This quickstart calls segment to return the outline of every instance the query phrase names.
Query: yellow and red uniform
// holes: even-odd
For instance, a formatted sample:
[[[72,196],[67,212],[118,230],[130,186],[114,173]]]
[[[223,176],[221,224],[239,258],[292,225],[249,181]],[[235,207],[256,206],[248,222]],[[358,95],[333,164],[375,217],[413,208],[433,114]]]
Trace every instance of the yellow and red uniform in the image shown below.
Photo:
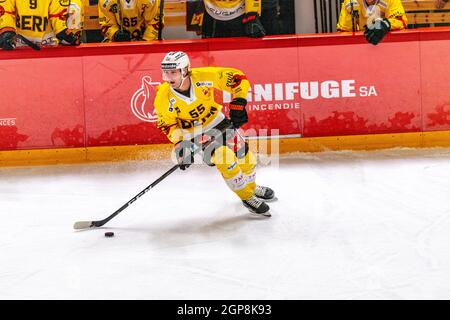
[[[127,1],[121,0],[101,0],[98,2],[99,14],[99,22],[102,28],[102,32],[109,41],[112,41],[115,33],[122,29],[129,31],[133,40],[144,40],[149,41],[158,39],[160,3],[160,0],[131,0]]]
[[[206,67],[204,68],[193,68],[190,75],[190,88],[189,97],[182,94],[173,89],[168,83],[163,83],[158,87],[154,103],[158,118],[158,126],[167,136],[170,141],[175,144],[180,141],[192,139],[195,134],[212,129],[226,118],[222,111],[222,106],[214,100],[214,89],[225,91],[231,94],[236,98],[246,98],[250,85],[244,73],[234,68]],[[249,150],[244,157],[238,158],[233,150],[224,145],[217,148],[211,160],[220,172],[228,185],[242,200],[248,200],[253,194],[256,186],[255,179],[255,170],[256,158]]]
[[[70,4],[70,0],[4,0],[0,2],[0,33],[7,31],[13,31],[25,37],[36,44],[43,45],[57,45],[58,41],[55,35],[67,28],[66,20],[68,8]]]
[[[408,21],[401,0],[377,0],[370,6],[365,0],[345,0],[343,3],[337,27],[337,31],[352,31],[352,17],[351,13],[352,7],[351,1],[353,2],[353,8],[354,12],[358,11],[355,25],[356,31],[364,31],[364,27],[367,23],[368,19],[372,19],[374,14],[379,15],[379,18],[385,18],[389,20],[391,26],[390,30],[401,30],[407,28]],[[377,10],[373,10],[375,6]]]

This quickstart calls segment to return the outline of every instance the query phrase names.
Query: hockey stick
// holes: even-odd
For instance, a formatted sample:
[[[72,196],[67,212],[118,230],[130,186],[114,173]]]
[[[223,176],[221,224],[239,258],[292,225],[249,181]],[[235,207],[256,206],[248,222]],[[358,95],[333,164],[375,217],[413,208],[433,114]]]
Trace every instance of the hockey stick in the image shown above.
[[[351,12],[352,30],[354,36],[356,34],[354,33],[358,30],[357,29],[356,25],[359,24],[359,10],[355,10],[354,7],[354,0],[352,0],[350,1],[351,7]]]
[[[144,189],[112,214],[106,218],[102,220],[94,221],[79,221],[75,223],[73,227],[77,230],[84,229],[88,229],[96,227],[101,227],[129,206],[139,198],[146,193],[164,179],[180,167],[179,163],[170,169],[160,177],[151,184]],[[213,138],[197,149],[194,153],[198,152],[199,150],[204,149],[210,145],[210,144],[216,140],[216,137]],[[232,126],[228,125],[222,131],[222,133],[227,129]]]
[[[102,220],[94,221],[80,221],[75,223],[73,227],[77,230],[81,229],[85,229],[97,227],[101,227],[113,218],[147,192],[172,173],[178,169],[180,165],[178,164],[174,166],[151,184],[130,200],[112,214],[106,218]]]
[[[20,39],[21,41],[30,47],[34,50],[38,51],[41,50],[41,47],[35,43],[29,40],[20,34],[17,33],[16,36],[16,38]]]
[[[351,14],[352,26],[352,30],[354,36],[356,30],[355,25],[355,16],[354,11],[353,0],[350,0],[351,8]]]
[[[160,5],[159,19],[158,24],[158,40],[162,40],[162,32],[163,26],[164,8],[164,0],[161,0]]]
[[[120,0],[118,1],[118,5],[117,7],[120,23],[119,21],[120,30],[123,31],[123,16],[122,11],[121,4]]]

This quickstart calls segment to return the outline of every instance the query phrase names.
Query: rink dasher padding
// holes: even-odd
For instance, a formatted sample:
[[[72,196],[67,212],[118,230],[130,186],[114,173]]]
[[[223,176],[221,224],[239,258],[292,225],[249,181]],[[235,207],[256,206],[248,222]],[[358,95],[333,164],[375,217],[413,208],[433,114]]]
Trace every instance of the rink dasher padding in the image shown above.
[[[311,151],[351,149],[371,149],[400,146],[446,146],[447,133],[450,129],[450,35],[450,28],[434,28],[392,32],[378,47],[367,44],[361,34],[334,34],[267,37],[263,39],[219,39],[120,44],[85,44],[79,47],[45,48],[38,52],[26,48],[9,52],[0,50],[0,83],[2,90],[0,105],[0,150],[0,165],[11,163],[62,163],[129,159],[146,157],[168,141],[155,126],[156,119],[152,103],[156,86],[161,80],[159,64],[166,51],[183,50],[190,54],[193,67],[210,66],[232,66],[244,71],[252,84],[248,107],[251,122],[243,129],[266,130],[278,130],[276,135],[302,137],[280,140],[280,152]],[[231,100],[230,96],[215,92],[216,99],[225,105]]]
[[[1,166],[16,166],[70,164],[92,162],[110,162],[130,160],[133,161],[158,160],[165,160],[170,159],[172,147],[168,144],[155,144],[151,145],[122,146],[102,147],[78,148],[64,148],[42,149],[24,150],[4,151],[0,151],[0,162]]]

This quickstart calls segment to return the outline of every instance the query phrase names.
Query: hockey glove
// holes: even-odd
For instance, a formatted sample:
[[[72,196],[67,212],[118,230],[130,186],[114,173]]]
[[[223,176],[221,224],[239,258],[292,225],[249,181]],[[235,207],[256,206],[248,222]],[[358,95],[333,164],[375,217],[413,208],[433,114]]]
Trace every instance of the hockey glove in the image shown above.
[[[0,34],[0,48],[2,48],[4,50],[13,50],[15,47],[15,39],[16,33],[12,31],[6,31]]]
[[[384,18],[385,19],[377,19],[373,25],[369,27],[369,26],[364,27],[366,28],[364,33],[366,40],[370,43],[374,45],[376,45],[383,39],[386,34],[390,31],[391,25],[388,19]]]
[[[62,45],[67,45],[78,46],[80,43],[79,37],[78,37],[72,33],[68,28],[65,29],[57,34],[56,36]]]
[[[233,125],[236,129],[240,127],[244,124],[248,122],[248,116],[245,107],[247,103],[246,99],[240,98],[236,98],[229,104],[230,112],[230,119]]]
[[[266,34],[265,30],[261,22],[257,13],[253,12],[250,12],[245,14],[243,19],[242,22],[244,26],[245,35],[249,37],[256,38],[260,38],[265,36]]]
[[[113,41],[116,42],[126,42],[131,41],[131,33],[127,30],[123,29],[116,32],[113,37]]]
[[[191,141],[183,140],[179,142],[174,146],[174,152],[181,170],[184,170],[190,166],[194,161],[194,148],[193,150],[194,145]]]

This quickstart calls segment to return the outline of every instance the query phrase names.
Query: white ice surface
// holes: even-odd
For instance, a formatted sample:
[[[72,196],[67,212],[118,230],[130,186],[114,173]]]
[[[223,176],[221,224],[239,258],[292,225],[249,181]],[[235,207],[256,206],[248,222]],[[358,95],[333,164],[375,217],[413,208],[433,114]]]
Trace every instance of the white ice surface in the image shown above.
[[[172,164],[161,162],[128,162],[124,163],[0,169],[0,299],[450,299],[450,149],[396,149],[375,152],[331,152],[312,154],[300,154],[282,159],[279,168],[263,165],[258,169],[257,182],[274,188],[279,200],[271,204],[273,217],[269,219],[254,219],[228,189],[215,169],[205,166],[194,166],[183,172],[177,171],[100,229],[77,232],[72,229],[74,221],[104,219],[168,169]],[[115,238],[104,238],[105,231],[115,231]]]

